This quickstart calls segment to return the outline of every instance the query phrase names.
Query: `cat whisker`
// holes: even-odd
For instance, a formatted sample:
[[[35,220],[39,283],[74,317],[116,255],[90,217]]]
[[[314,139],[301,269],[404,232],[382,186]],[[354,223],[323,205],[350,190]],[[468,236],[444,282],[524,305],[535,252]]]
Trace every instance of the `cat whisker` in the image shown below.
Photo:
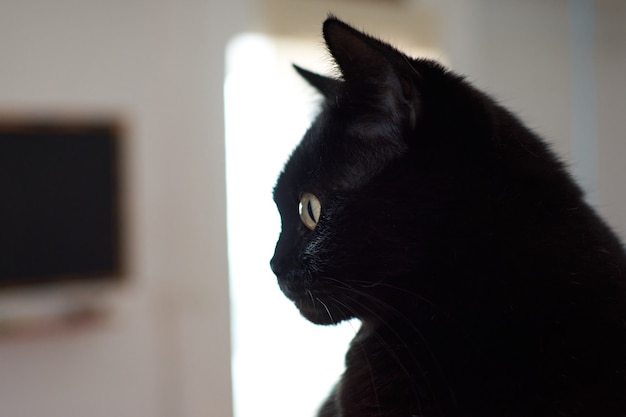
[[[320,304],[324,307],[331,321],[332,322],[334,323],[335,321],[329,309],[325,303],[318,297],[315,297]]]
[[[335,297],[331,295],[328,295],[329,300],[333,303],[334,303],[336,307],[344,316],[350,315],[354,315],[357,313],[347,305]],[[343,311],[341,307],[345,308],[349,314],[346,315],[344,311]]]
[[[408,323],[413,323],[410,319],[393,305],[384,301],[379,298],[374,296],[369,293],[356,288],[344,282],[331,277],[326,276],[323,278],[339,285],[335,288],[346,290],[353,294],[361,296],[374,302],[385,310],[404,320]],[[406,290],[403,292],[412,296],[418,297],[419,300],[422,300],[430,306],[434,308],[434,304],[428,300],[410,291]],[[391,288],[395,288],[391,285],[387,285]],[[400,290],[402,289],[398,288],[396,289]]]
[[[382,280],[377,281],[373,282],[358,280],[348,280],[347,282],[355,284],[362,288],[370,288],[383,287],[391,289],[411,296],[430,305],[430,306],[434,306],[434,303],[428,299],[415,292],[399,286],[393,285],[389,283]]]
[[[310,298],[312,302],[312,305],[315,305],[315,302],[314,297],[311,291],[307,288],[306,291]]]

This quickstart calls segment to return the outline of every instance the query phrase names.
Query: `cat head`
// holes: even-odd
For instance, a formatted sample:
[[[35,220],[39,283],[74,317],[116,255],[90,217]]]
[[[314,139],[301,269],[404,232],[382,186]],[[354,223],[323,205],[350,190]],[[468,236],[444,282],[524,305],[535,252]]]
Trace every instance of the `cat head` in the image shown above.
[[[331,16],[323,25],[324,39],[341,75],[337,78],[327,77],[296,67],[301,76],[325,97],[321,111],[287,162],[275,186],[274,198],[281,216],[282,228],[271,266],[285,295],[294,302],[304,316],[315,323],[328,324],[355,317],[365,320],[383,319],[392,310],[401,308],[401,303],[416,303],[420,301],[415,294],[432,294],[433,287],[452,284],[439,281],[432,265],[446,263],[455,251],[451,239],[461,240],[478,229],[485,233],[489,210],[485,208],[485,199],[493,198],[491,189],[505,176],[500,149],[507,146],[499,141],[501,125],[515,124],[515,120],[500,113],[498,123],[493,123],[497,109],[490,100],[434,61],[410,58],[384,42],[362,33]]]

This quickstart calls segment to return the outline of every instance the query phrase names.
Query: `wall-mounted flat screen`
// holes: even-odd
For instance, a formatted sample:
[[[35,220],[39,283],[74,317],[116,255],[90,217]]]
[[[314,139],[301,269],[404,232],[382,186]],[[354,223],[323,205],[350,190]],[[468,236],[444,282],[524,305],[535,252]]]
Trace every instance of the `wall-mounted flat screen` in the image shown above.
[[[121,272],[120,170],[119,166],[120,128],[115,122],[73,121],[0,121],[0,288],[61,281],[118,279]]]

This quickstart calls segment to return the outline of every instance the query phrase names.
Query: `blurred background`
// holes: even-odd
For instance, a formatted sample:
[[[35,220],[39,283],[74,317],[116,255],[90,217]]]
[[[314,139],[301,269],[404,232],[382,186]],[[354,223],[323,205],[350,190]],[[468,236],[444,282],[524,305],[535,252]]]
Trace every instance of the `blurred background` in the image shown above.
[[[281,295],[268,266],[280,225],[270,197],[273,180],[314,114],[318,97],[291,71],[291,61],[323,73],[331,68],[321,37],[321,23],[329,12],[413,54],[437,58],[494,96],[552,144],[587,190],[589,199],[623,237],[626,233],[626,140],[622,123],[626,115],[626,3],[616,0],[503,1],[499,0],[109,0],[0,0],[0,126],[47,122],[87,126],[105,121],[117,131],[112,177],[117,187],[109,202],[117,212],[115,250],[120,252],[119,265],[98,279],[48,279],[45,284],[0,286],[0,415],[4,417],[84,417],[311,416],[341,370],[343,351],[359,323],[330,328],[310,326]],[[8,230],[9,220],[0,218],[0,232]]]

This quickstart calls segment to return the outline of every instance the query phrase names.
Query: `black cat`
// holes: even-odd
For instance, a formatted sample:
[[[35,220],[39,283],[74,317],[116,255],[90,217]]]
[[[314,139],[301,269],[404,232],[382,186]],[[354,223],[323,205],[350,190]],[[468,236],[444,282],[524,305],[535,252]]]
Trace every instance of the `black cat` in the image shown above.
[[[626,416],[626,255],[619,239],[584,201],[583,194],[547,146],[509,112],[434,61],[412,58],[332,17],[323,24],[325,41],[342,74],[340,79],[329,78],[297,68],[298,72],[326,97],[321,112],[291,156],[277,182],[273,195],[282,217],[282,230],[271,265],[283,292],[311,322],[330,325],[355,316],[363,322],[346,355],[346,371],[319,412],[320,416],[459,417]]]

